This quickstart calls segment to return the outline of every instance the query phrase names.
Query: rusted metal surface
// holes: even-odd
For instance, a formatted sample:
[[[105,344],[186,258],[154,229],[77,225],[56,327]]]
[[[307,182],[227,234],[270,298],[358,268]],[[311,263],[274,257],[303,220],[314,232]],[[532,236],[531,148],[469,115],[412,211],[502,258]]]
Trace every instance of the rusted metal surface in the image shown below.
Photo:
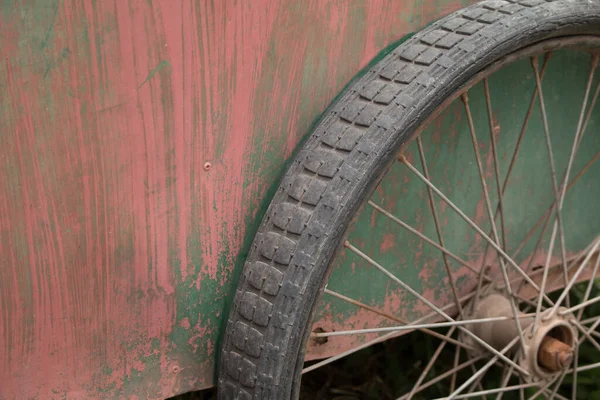
[[[560,371],[567,368],[571,365],[573,358],[573,348],[567,344],[550,336],[546,336],[542,341],[538,354],[538,363],[545,368],[553,372]]]
[[[0,255],[0,398],[119,397],[159,398],[212,385],[216,350],[225,312],[252,233],[286,161],[311,124],[350,78],[385,46],[434,19],[461,7],[468,1],[444,0],[374,0],[146,1],[138,0],[108,1],[10,0],[0,2]]]

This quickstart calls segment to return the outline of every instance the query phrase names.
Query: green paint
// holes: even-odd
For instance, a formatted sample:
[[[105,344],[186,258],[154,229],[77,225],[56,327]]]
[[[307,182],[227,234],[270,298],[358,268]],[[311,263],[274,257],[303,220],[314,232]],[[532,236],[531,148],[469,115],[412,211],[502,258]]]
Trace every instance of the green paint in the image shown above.
[[[63,48],[59,55],[59,57],[55,60],[48,61],[46,65],[46,69],[44,73],[44,78],[45,80],[48,76],[51,69],[56,67],[69,56],[70,52],[70,51],[67,47]],[[50,106],[51,106],[51,102],[48,101],[49,105]]]
[[[0,20],[7,21],[9,21],[16,16],[16,12],[17,8],[16,6],[19,0],[5,0],[1,2],[0,3]]]
[[[163,60],[152,70],[143,82],[139,85],[138,90],[147,82],[160,70],[163,68],[167,67],[171,70],[171,66],[169,62],[165,60]]]
[[[134,367],[130,369],[128,374],[123,375],[120,379],[121,383],[117,389],[117,383],[113,382],[100,385],[90,389],[97,393],[108,394],[112,397],[125,397],[140,396],[140,388],[143,387],[146,393],[160,393],[161,391],[159,380],[162,374],[161,367],[161,343],[159,339],[155,338],[148,340],[140,333],[137,339],[130,342],[123,341],[123,346],[129,354],[136,353],[136,363],[144,364],[142,368]],[[101,373],[105,376],[111,376],[114,370],[108,365],[102,368]],[[111,382],[105,380],[99,374],[95,374],[99,382]],[[149,341],[150,347],[146,352],[145,348]],[[120,362],[126,362],[124,358]]]
[[[49,42],[51,34],[52,34],[57,15],[60,2],[60,0],[56,0],[55,4],[54,5],[54,10],[52,19],[50,24],[46,31],[44,38],[41,43],[40,46],[40,50],[44,50],[47,46]]]
[[[221,312],[225,298],[231,289],[227,284],[221,288],[218,282],[202,271],[203,265],[195,265],[193,274],[188,275],[184,281],[178,268],[174,269],[177,280],[181,282],[178,286],[175,294],[177,307],[176,323],[169,337],[170,342],[168,355],[174,359],[179,359],[179,367],[185,370],[196,371],[192,376],[197,376],[199,366],[202,370],[203,375],[207,373],[206,368],[211,373],[214,365],[211,361],[216,354],[216,343],[219,337],[220,327],[223,313]],[[218,270],[221,274],[231,261],[224,259],[223,264],[219,261]],[[189,323],[189,328],[182,326],[184,319]],[[196,288],[196,281],[200,282],[200,287]],[[186,357],[180,357],[183,353]]]
[[[83,19],[82,23],[81,32],[81,36],[83,43],[89,43],[89,33],[88,29],[87,22],[84,17]]]
[[[245,261],[248,255],[256,233],[272,199],[274,196],[279,186],[279,181],[293,160],[292,156],[286,163],[285,167],[281,169],[279,176],[272,180],[270,187],[266,190],[265,194],[261,201],[259,206],[255,208],[251,207],[245,215],[244,221],[245,233],[244,241],[233,262],[233,269],[230,274],[230,279],[226,281],[220,291],[224,296],[224,303],[222,308],[219,312],[221,317],[218,324],[219,328],[219,333],[216,338],[216,349],[220,349],[224,335],[220,334],[225,331],[227,320],[225,316],[229,315],[235,292],[237,286],[242,273]],[[219,365],[220,356],[220,352],[216,351],[214,355],[215,359],[215,365]],[[217,380],[217,370],[215,369],[214,379]],[[299,151],[300,145],[296,150]]]

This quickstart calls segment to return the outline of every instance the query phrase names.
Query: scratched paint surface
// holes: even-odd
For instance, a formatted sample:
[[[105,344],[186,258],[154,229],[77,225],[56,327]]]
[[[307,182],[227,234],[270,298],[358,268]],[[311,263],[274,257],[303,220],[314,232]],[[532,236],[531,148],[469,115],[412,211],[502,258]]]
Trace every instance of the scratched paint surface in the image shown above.
[[[142,1],[7,0],[0,2],[0,348],[0,398],[29,397],[121,397],[158,398],[213,385],[215,356],[224,317],[248,244],[287,159],[317,117],[340,90],[381,49],[432,20],[465,5],[455,0],[421,0],[413,2],[374,0]],[[208,172],[202,168],[207,161],[213,165]]]
[[[454,302],[441,252],[370,206],[366,206],[349,235],[349,241],[424,297],[440,307]],[[491,231],[463,102],[457,100],[428,126],[422,136],[425,157],[432,182],[489,235]],[[552,205],[554,198],[549,162],[539,104],[534,107],[503,201],[508,255],[512,255],[519,247],[528,232]],[[584,52],[560,51],[553,54],[544,79],[544,95],[558,180],[564,176],[579,117],[592,57]],[[327,288],[406,321],[415,321],[433,310],[350,250],[344,250],[337,260]],[[526,59],[513,64],[491,76],[489,83],[501,178],[506,175],[536,82],[530,62]],[[438,240],[425,185],[402,164],[396,162],[371,198],[372,201],[434,241]],[[595,198],[600,194],[600,163],[594,162],[567,193],[562,213],[562,220],[568,257],[574,255],[589,245],[600,230]],[[372,328],[399,325],[401,321],[394,321],[326,294],[320,301],[313,329],[320,328],[326,331]],[[435,195],[436,205],[445,246],[456,255],[479,269],[484,259],[485,241],[444,202]],[[469,91],[469,102],[491,203],[494,210],[498,200],[489,125],[483,86],[480,82]],[[600,152],[600,110],[596,107],[590,118],[572,169],[572,179]],[[309,358],[330,356],[376,338],[378,333],[363,335],[329,337],[327,343],[310,342]],[[459,297],[471,293],[477,284],[477,276],[462,265],[449,258],[449,263]],[[524,269],[528,265],[539,235],[539,229],[515,259]],[[552,229],[547,229],[542,246],[532,259],[532,266],[544,265]],[[417,146],[414,141],[406,148],[405,155],[418,169],[423,170]],[[488,251],[485,263],[493,267],[491,275],[500,273],[494,252]],[[561,262],[558,243],[551,264]],[[502,228],[497,219],[498,232]]]

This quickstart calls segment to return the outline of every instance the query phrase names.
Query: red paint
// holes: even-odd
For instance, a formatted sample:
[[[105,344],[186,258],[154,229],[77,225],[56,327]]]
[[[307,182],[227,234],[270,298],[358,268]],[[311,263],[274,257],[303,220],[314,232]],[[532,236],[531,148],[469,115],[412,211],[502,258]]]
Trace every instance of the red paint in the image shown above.
[[[384,239],[380,245],[380,252],[385,253],[389,250],[396,246],[396,236],[393,234],[386,234],[385,236],[384,234]]]
[[[12,2],[0,8],[0,131],[0,186],[0,370],[0,398],[70,396],[159,398],[212,385],[214,377],[214,356],[226,297],[230,296],[233,265],[268,189],[277,180],[285,162],[307,129],[336,94],[381,48],[447,11],[446,1],[426,0],[418,10],[393,0],[341,1],[213,1],[130,0],[93,2],[58,1],[56,10],[50,2],[31,5]],[[394,299],[389,308],[401,307]]]

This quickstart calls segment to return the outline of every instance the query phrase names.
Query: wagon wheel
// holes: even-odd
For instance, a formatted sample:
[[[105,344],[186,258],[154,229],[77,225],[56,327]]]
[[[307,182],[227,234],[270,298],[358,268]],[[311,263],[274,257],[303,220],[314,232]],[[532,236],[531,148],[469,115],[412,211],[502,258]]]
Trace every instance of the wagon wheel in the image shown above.
[[[443,385],[443,398],[509,398],[522,396],[577,399],[577,376],[600,366],[598,354],[579,354],[585,342],[596,352],[600,350],[597,330],[600,320],[588,312],[600,298],[594,285],[600,264],[600,220],[597,200],[600,194],[600,143],[598,111],[600,35],[600,1],[493,0],[469,7],[438,21],[404,42],[356,79],[325,113],[284,177],[255,238],[237,289],[222,347],[219,374],[219,397],[226,399],[279,399],[298,398],[302,374],[383,339],[414,330],[438,339],[440,344],[407,390],[399,394],[400,399],[425,398],[427,387]],[[305,356],[329,358],[305,366]],[[454,362],[437,365],[449,349]],[[561,383],[572,382],[567,393]]]

